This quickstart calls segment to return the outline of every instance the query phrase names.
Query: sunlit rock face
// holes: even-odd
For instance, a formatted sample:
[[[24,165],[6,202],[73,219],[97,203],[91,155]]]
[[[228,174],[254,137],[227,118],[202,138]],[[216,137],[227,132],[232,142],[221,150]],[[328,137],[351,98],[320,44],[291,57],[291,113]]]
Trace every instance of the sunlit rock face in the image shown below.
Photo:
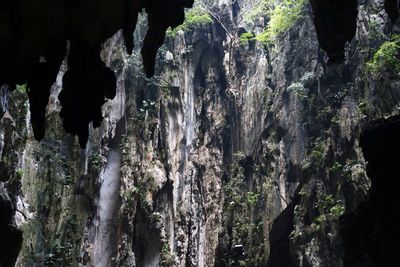
[[[363,262],[351,248],[365,248],[351,245],[364,240],[349,239],[343,226],[344,214],[354,215],[374,193],[377,183],[366,166],[376,160],[364,147],[370,135],[361,134],[371,121],[400,114],[400,84],[396,62],[397,26],[386,14],[384,0],[358,2],[354,37],[345,46],[345,59],[342,64],[328,64],[329,56],[319,44],[314,21],[315,11],[309,1],[303,1],[296,12],[280,13],[282,6],[270,6],[265,10],[259,8],[263,1],[204,1],[197,2],[182,26],[167,31],[164,42],[156,55],[153,79],[149,74],[142,51],[151,22],[150,14],[139,14],[133,37],[132,54],[127,52],[126,31],[120,31],[95,48],[90,43],[96,36],[79,36],[69,42],[67,48],[69,59],[63,60],[50,92],[47,107],[42,110],[47,129],[41,142],[35,141],[30,111],[40,109],[30,105],[24,87],[19,87],[11,93],[3,87],[0,91],[0,106],[5,115],[0,121],[0,179],[9,198],[7,215],[7,224],[22,230],[23,240],[15,266],[180,266],[330,266],[339,267]],[[294,14],[289,27],[272,38],[263,38],[272,18],[281,19]],[[75,102],[70,110],[64,103],[72,102],[80,87],[86,87],[85,101]],[[64,125],[75,134],[86,131],[88,142],[82,150],[83,140],[65,132]],[[112,98],[99,109],[104,97],[90,98],[92,91]],[[388,60],[381,61],[382,47],[391,52]],[[387,158],[378,148],[388,143],[375,142],[381,159]],[[390,192],[383,200],[397,203]],[[89,123],[91,116],[103,121]],[[75,89],[65,92],[66,83]],[[81,113],[86,109],[93,110],[87,115]],[[115,90],[108,90],[113,82]]]
[[[80,136],[82,148],[86,144],[88,133],[88,125],[91,121],[97,127],[102,120],[101,107],[105,99],[112,99],[115,94],[115,80],[113,71],[106,68],[99,58],[100,45],[118,30],[122,28],[126,49],[129,54],[133,48],[132,32],[135,28],[138,13],[144,8],[149,15],[149,28],[142,50],[143,62],[147,76],[153,76],[157,50],[162,45],[167,27],[175,27],[183,22],[184,8],[193,5],[191,0],[166,2],[158,1],[130,1],[126,0],[112,1],[87,1],[83,3],[73,3],[60,0],[49,3],[45,2],[38,4],[34,1],[3,1],[2,6],[2,25],[0,36],[3,41],[0,47],[2,62],[0,69],[0,85],[8,84],[12,90],[16,84],[28,83],[32,122],[35,138],[41,140],[45,133],[45,110],[48,100],[51,86],[54,82],[61,64],[67,54],[67,41],[70,41],[68,59],[72,62],[66,73],[63,96],[61,102],[63,108],[61,114],[66,132]],[[310,0],[314,13],[314,21],[318,38],[321,48],[327,52],[331,63],[340,63],[344,61],[344,45],[355,37],[358,1],[327,1]],[[394,23],[398,16],[398,3],[393,0],[385,0],[385,8]],[[80,104],[74,106],[74,102],[81,103],[90,103],[90,105]]]
[[[146,75],[149,77],[153,75],[157,50],[163,43],[167,27],[175,27],[183,22],[184,8],[192,6],[194,0],[176,0],[167,2],[155,0],[149,1],[108,0],[100,1],[86,1],[81,3],[59,0],[39,3],[35,1],[4,1],[1,5],[1,25],[0,32],[1,42],[0,47],[2,62],[0,68],[0,85],[6,84],[13,90],[16,84],[28,84],[32,123],[36,140],[41,140],[45,133],[45,114],[51,86],[54,82],[62,62],[67,55],[71,64],[67,70],[61,102],[64,127],[67,132],[79,136],[82,148],[86,143],[88,135],[88,126],[91,121],[96,127],[102,122],[101,107],[106,99],[112,99],[115,94],[115,74],[100,61],[99,53],[101,44],[119,30],[123,30],[124,42],[128,54],[132,51],[134,42],[132,36],[137,20],[138,13],[144,9],[149,15],[149,28],[141,52]],[[314,21],[320,47],[328,53],[330,63],[341,63],[344,59],[344,46],[355,37],[358,4],[356,0],[346,1],[342,0],[328,1],[311,0],[314,16]],[[385,0],[385,8],[393,23],[398,16],[398,5],[396,0]],[[235,18],[237,9],[231,15]],[[227,5],[222,1],[219,5]]]
[[[310,3],[313,9],[314,22],[319,43],[321,47],[328,55],[330,63],[342,63],[345,58],[345,48],[346,44],[352,41],[355,36],[357,27],[357,20],[358,6],[366,4],[368,1],[346,0],[335,0],[331,1],[315,0],[310,0]],[[392,23],[395,23],[399,16],[399,11],[400,7],[397,0],[384,0],[384,6],[385,10],[389,17]]]
[[[184,8],[192,6],[193,0],[178,0],[166,2],[156,0],[148,1],[109,0],[99,1],[87,1],[80,3],[59,0],[50,2],[38,3],[34,1],[4,1],[1,5],[1,26],[0,36],[3,41],[0,45],[2,63],[0,67],[0,85],[8,84],[12,90],[16,84],[28,83],[32,123],[36,140],[41,140],[45,133],[45,110],[48,100],[51,86],[54,82],[61,64],[67,54],[67,41],[69,46],[68,60],[73,62],[66,74],[63,97],[61,101],[63,109],[61,114],[66,132],[80,136],[81,147],[86,144],[88,133],[88,125],[91,121],[96,127],[102,121],[101,108],[104,101],[113,97],[115,93],[115,82],[112,71],[104,66],[99,57],[100,44],[122,28],[126,50],[129,54],[132,50],[134,41],[131,34],[135,28],[138,14],[143,8],[149,15],[149,27],[141,53],[147,77],[153,75],[157,50],[163,43],[167,27],[175,27],[183,22]],[[314,20],[320,46],[328,53],[331,64],[343,62],[345,44],[353,39],[356,29],[357,1],[325,1],[311,0],[314,13]],[[397,1],[386,0],[384,5],[393,23],[398,15]],[[87,103],[91,105],[77,105],[82,108],[74,108],[74,102]],[[236,17],[236,9],[231,15]],[[80,119],[76,114],[83,114]],[[81,56],[84,50],[86,56]]]

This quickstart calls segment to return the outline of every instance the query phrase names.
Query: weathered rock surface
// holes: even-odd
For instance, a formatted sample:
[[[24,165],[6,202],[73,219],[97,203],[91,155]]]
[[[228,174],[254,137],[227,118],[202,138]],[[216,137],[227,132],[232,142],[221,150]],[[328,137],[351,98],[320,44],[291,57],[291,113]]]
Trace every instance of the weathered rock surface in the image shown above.
[[[305,3],[300,19],[273,43],[264,46],[252,38],[244,40],[240,38],[243,32],[261,33],[268,22],[268,15],[262,13],[250,18],[246,15],[258,5],[259,1],[214,1],[198,1],[212,13],[210,22],[187,25],[176,31],[168,31],[166,40],[157,55],[155,77],[148,79],[142,65],[140,53],[151,18],[140,14],[134,36],[135,43],[132,55],[126,54],[122,32],[117,33],[104,44],[101,51],[102,62],[115,72],[117,86],[114,99],[105,103],[99,114],[105,118],[97,129],[93,123],[87,130],[88,143],[85,149],[79,148],[79,141],[62,130],[62,122],[58,115],[65,94],[58,99],[68,66],[77,63],[64,61],[52,90],[45,114],[48,128],[41,143],[34,141],[27,97],[21,90],[1,94],[2,110],[6,111],[0,126],[1,180],[12,204],[16,207],[16,216],[11,212],[7,218],[23,231],[22,249],[17,260],[17,266],[313,266],[341,266],[367,263],[373,266],[381,266],[374,260],[382,254],[371,254],[371,247],[352,244],[370,244],[349,234],[358,222],[364,206],[373,203],[391,202],[394,192],[381,196],[379,177],[383,174],[371,173],[380,160],[370,157],[377,151],[395,165],[397,158],[387,155],[378,148],[389,145],[386,141],[378,142],[369,152],[365,145],[373,136],[367,133],[360,143],[360,132],[373,120],[399,114],[400,82],[396,67],[388,64],[381,73],[370,74],[368,64],[381,45],[395,37],[397,27],[387,15],[383,0],[358,2],[355,37],[344,39],[344,64],[329,66],[327,55],[319,47],[311,5]],[[365,229],[379,229],[388,222],[378,219]],[[385,239],[387,233],[382,231],[380,242],[390,241],[386,253],[397,236]],[[366,172],[367,161],[372,164]]]
[[[85,146],[88,136],[88,124],[92,122],[96,129],[102,120],[101,107],[106,99],[112,99],[115,95],[115,79],[113,71],[107,68],[100,59],[101,44],[109,38],[119,30],[123,31],[124,42],[128,53],[132,53],[133,45],[132,31],[134,31],[138,15],[144,8],[149,15],[149,27],[142,50],[143,62],[148,77],[153,75],[156,54],[158,49],[163,44],[166,28],[175,27],[183,22],[184,16],[184,8],[192,6],[193,0],[173,0],[168,2],[156,0],[116,0],[86,1],[82,2],[61,0],[49,1],[41,1],[3,0],[0,4],[0,40],[0,56],[2,60],[0,66],[0,86],[8,85],[11,90],[15,89],[16,84],[28,84],[32,126],[36,140],[42,140],[45,134],[45,114],[51,86],[54,83],[64,58],[68,58],[69,66],[65,74],[61,99],[64,128],[68,133],[79,136],[81,148]]]

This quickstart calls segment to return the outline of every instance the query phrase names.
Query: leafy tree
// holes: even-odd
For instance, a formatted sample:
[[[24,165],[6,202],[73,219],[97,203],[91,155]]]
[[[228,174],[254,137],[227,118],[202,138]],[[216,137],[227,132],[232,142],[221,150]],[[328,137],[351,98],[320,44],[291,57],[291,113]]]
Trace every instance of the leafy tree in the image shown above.
[[[256,37],[256,41],[257,40],[264,44],[270,44],[275,43],[280,36],[285,33],[301,18],[304,7],[306,3],[306,0],[286,0],[282,1],[264,0],[267,3],[263,5],[268,8],[266,12],[269,19],[268,25],[264,31]]]
[[[200,26],[205,25],[211,24],[213,21],[210,15],[203,9],[198,6],[195,6],[195,7],[191,9],[185,13],[185,18],[184,23],[180,25],[173,29],[171,29],[171,28],[167,30],[167,36],[174,37],[175,37],[178,32],[181,31],[186,31],[192,28]]]
[[[375,53],[371,60],[367,64],[367,71],[371,74],[376,78],[389,68],[393,68],[396,72],[400,72],[400,64],[398,63],[398,59],[400,44],[400,35],[394,35],[390,40],[383,43],[378,49]]]

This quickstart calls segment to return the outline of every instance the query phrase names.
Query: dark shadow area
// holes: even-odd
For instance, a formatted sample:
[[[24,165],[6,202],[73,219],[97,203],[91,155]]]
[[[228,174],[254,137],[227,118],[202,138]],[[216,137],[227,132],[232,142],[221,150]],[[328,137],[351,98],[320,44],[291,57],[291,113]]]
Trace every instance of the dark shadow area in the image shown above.
[[[157,259],[160,254],[162,250],[162,245],[160,241],[160,231],[157,227],[156,222],[152,222],[149,218],[147,213],[143,209],[139,207],[137,213],[135,217],[135,224],[136,228],[134,230],[133,250],[135,254],[135,258],[137,266],[150,266],[153,264],[152,259]]]
[[[92,120],[94,128],[99,127],[103,118],[102,115],[101,107],[105,102],[105,98],[111,99],[115,97],[116,92],[115,88],[116,80],[114,73],[108,69],[98,56],[101,50],[100,46],[96,49],[89,47],[84,41],[78,41],[71,44],[70,53],[68,59],[69,70],[65,74],[63,78],[63,89],[59,96],[62,107],[60,115],[63,119],[63,126],[66,131],[74,135],[78,135],[81,147],[85,146],[89,131],[88,125]]]
[[[399,1],[397,0],[385,0],[384,5],[386,12],[388,15],[392,23],[395,23],[397,19],[399,16]]]
[[[314,15],[314,22],[320,46],[327,54],[329,58],[329,63],[342,63],[345,55],[345,47],[346,43],[351,41],[355,35],[356,31],[356,21],[358,12],[357,9],[358,4],[357,0],[333,0],[329,1],[321,0],[310,0]]]
[[[99,46],[116,32],[122,28],[126,48],[129,53],[133,50],[133,34],[139,12],[145,10],[148,15],[149,28],[142,49],[143,62],[147,77],[153,76],[157,50],[163,43],[167,27],[175,27],[184,21],[184,8],[192,6],[194,0],[173,0],[169,1],[155,0],[106,0],[70,1],[66,0],[40,1],[5,0],[0,3],[0,57],[2,61],[0,65],[0,85],[7,84],[12,91],[16,84],[28,84],[33,126],[36,139],[41,140],[45,133],[45,110],[51,86],[54,82],[62,61],[66,54],[67,41],[71,42],[68,59],[69,69],[62,99],[64,125],[67,132],[79,136],[82,147],[87,141],[87,126],[92,120],[97,127],[102,119],[99,110],[107,98],[112,98],[115,91],[115,79],[112,72],[106,70],[100,59]],[[357,7],[357,0],[336,0],[332,1],[310,0],[314,11],[314,19],[320,45],[328,53],[330,63],[339,63],[343,61],[345,44],[354,37],[356,27]],[[393,22],[398,15],[397,0],[386,0],[385,7]],[[77,84],[81,78],[85,82]],[[88,54],[81,57],[82,51]]]
[[[12,200],[9,195],[3,187],[0,187],[0,266],[5,267],[10,267],[14,266],[18,255],[22,245],[22,232],[14,225],[13,220],[15,212],[15,208]]]
[[[184,16],[184,7],[191,7],[194,0],[173,0],[169,1],[153,0],[101,0],[73,1],[65,0],[41,1],[5,0],[0,2],[0,85],[7,84],[11,90],[15,89],[16,84],[28,84],[33,127],[36,140],[41,140],[45,133],[45,111],[49,96],[51,85],[54,83],[61,64],[66,55],[67,40],[71,43],[70,49],[67,60],[69,69],[64,79],[65,83],[61,100],[63,107],[62,114],[65,130],[74,135],[79,135],[81,147],[86,144],[88,132],[87,127],[92,120],[95,126],[99,125],[102,119],[100,110],[106,98],[114,98],[116,87],[114,73],[110,70],[106,69],[100,58],[100,45],[122,28],[126,47],[129,54],[133,48],[133,32],[135,28],[138,14],[143,10],[147,12],[149,20],[149,29],[145,38],[142,53],[146,76],[153,76],[156,53],[164,41],[165,33],[168,27],[175,27],[183,22]]]
[[[371,187],[368,199],[352,212],[347,214],[341,218],[341,235],[343,240],[344,254],[344,267],[393,266],[400,266],[400,255],[398,252],[400,248],[400,230],[399,226],[400,216],[399,210],[400,202],[397,191],[400,186],[399,166],[400,162],[400,116],[396,116],[386,120],[382,119],[373,122],[361,133],[360,142],[365,158],[368,163],[367,168],[367,174],[371,180]]]
[[[270,242],[270,253],[267,264],[267,267],[297,267],[298,265],[295,256],[291,253],[290,244],[290,235],[293,229],[294,221],[294,208],[298,203],[300,199],[298,195],[294,198],[293,202],[288,205],[275,220],[272,226],[271,230],[269,234]]]

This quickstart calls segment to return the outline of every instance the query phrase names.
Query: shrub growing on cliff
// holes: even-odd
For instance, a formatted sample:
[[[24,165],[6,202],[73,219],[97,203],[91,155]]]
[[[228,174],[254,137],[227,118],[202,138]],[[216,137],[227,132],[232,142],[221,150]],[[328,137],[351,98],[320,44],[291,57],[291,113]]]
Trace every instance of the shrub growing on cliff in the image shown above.
[[[256,40],[257,40],[266,45],[276,42],[278,37],[279,37],[290,29],[301,17],[303,9],[306,3],[306,0],[283,0],[285,1],[276,2],[272,10],[268,11],[269,21],[267,26],[265,30],[260,34],[256,36]],[[271,2],[271,0],[265,0]]]
[[[175,263],[173,255],[170,250],[168,243],[167,242],[163,244],[160,256],[160,266],[170,267],[174,266]]]
[[[294,82],[296,83],[292,83],[287,89],[288,92],[292,92],[299,96],[300,97],[305,97],[306,95],[304,84],[300,82]]]
[[[210,15],[204,10],[198,7],[194,7],[187,12],[185,14],[185,18],[184,23],[180,25],[173,29],[169,28],[166,33],[168,37],[175,37],[178,32],[182,30],[182,31],[186,31],[191,28],[193,28],[199,26],[211,24],[213,21]]]
[[[254,40],[255,38],[254,34],[250,32],[245,32],[240,35],[239,40],[242,45],[248,43],[250,41]]]
[[[342,163],[341,165],[338,161],[334,161],[332,165],[329,169],[330,172],[333,173],[337,173],[343,170],[343,168]]]
[[[158,113],[158,109],[156,104],[157,103],[149,99],[147,99],[142,101],[142,106],[139,108],[137,116],[139,117],[139,120],[150,119],[157,117]]]
[[[16,91],[21,94],[25,94],[27,91],[27,84],[23,84],[21,85],[16,85]]]
[[[399,64],[398,59],[400,44],[400,35],[394,35],[391,40],[384,42],[378,49],[375,53],[371,60],[366,63],[367,71],[375,77],[380,75],[389,68],[393,68],[396,72],[400,72],[400,62]]]
[[[317,201],[316,205],[320,213],[320,215],[315,218],[316,224],[320,225],[324,224],[327,220],[335,220],[339,219],[340,216],[344,214],[345,210],[344,204],[343,204],[342,200],[338,199],[336,199],[333,195],[329,194],[321,198],[317,200]]]

